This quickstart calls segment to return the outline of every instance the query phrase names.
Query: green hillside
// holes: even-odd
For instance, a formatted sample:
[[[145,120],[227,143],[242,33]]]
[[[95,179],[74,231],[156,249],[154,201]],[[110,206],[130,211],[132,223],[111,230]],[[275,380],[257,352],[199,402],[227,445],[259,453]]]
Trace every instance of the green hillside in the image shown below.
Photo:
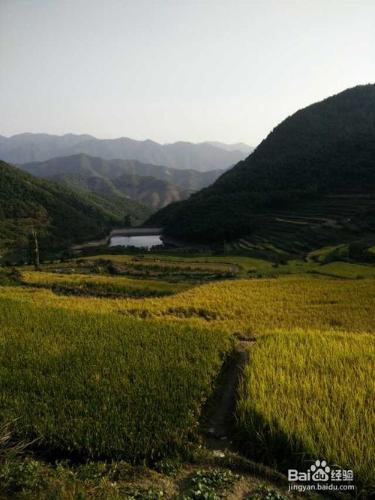
[[[19,167],[36,176],[64,183],[69,186],[82,188],[106,197],[112,199],[117,196],[126,197],[144,204],[154,209],[162,208],[170,203],[184,199],[192,192],[196,191],[210,184],[216,180],[222,171],[218,170],[206,172],[199,172],[191,169],[187,170],[174,169],[160,165],[147,164],[132,160],[107,160],[82,154],[54,158],[47,161],[24,164]]]
[[[126,205],[116,205],[98,196],[78,190],[72,190],[55,183],[35,178],[0,160],[0,252],[4,254],[4,250],[24,247],[27,243],[31,228],[37,229],[42,244],[47,248],[67,247],[72,241],[81,241],[105,235],[111,227],[121,224],[126,215],[131,215],[135,221],[141,222],[149,213],[147,208],[128,200]]]
[[[125,174],[113,179],[99,175],[69,174],[61,174],[51,177],[51,180],[64,184],[69,187],[84,189],[97,194],[111,200],[117,198],[115,197],[129,199],[141,203],[155,210],[163,207],[173,202],[178,201],[187,197],[187,193],[177,186],[169,182],[151,177],[142,177],[137,175]]]
[[[64,174],[80,174],[86,177],[97,175],[113,179],[125,174],[150,177],[166,181],[179,186],[184,190],[191,191],[195,191],[211,184],[223,173],[223,170],[211,170],[203,173],[193,169],[178,169],[156,164],[144,163],[136,160],[126,159],[104,159],[83,154],[76,154],[76,155],[56,157],[42,162],[26,163],[18,166],[36,176],[48,178]]]
[[[350,89],[299,111],[278,125],[259,146],[253,154],[220,177],[212,186],[191,196],[189,200],[171,205],[151,217],[148,223],[163,225],[166,234],[177,238],[202,242],[222,241],[236,241],[244,237],[249,247],[256,246],[261,241],[271,245],[287,241],[292,252],[307,249],[338,240],[355,240],[373,234],[375,225],[375,85],[366,85]]]

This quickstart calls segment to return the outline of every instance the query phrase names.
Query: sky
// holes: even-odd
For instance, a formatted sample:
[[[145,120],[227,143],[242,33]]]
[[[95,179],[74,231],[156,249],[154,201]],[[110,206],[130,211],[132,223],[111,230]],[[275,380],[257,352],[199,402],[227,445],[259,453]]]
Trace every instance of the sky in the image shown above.
[[[255,146],[282,120],[299,109],[355,85],[375,82],[375,0],[369,0],[81,0],[0,0],[0,134],[7,136],[23,132],[68,133],[87,133],[101,138],[130,137],[136,139],[150,139],[163,143],[184,140],[194,142],[213,140],[231,143],[242,142]]]

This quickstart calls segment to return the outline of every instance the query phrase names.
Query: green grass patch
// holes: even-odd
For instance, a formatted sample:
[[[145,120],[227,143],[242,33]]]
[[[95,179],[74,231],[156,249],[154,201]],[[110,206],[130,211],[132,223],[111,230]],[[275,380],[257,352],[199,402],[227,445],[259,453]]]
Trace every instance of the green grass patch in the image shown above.
[[[225,498],[226,494],[241,477],[229,470],[213,469],[209,470],[199,470],[190,478],[189,487],[183,498],[186,500],[197,500],[201,499],[210,500],[220,500],[221,498]]]
[[[348,244],[340,244],[342,245],[331,246],[327,246],[313,251],[308,254],[308,259],[316,262],[323,263],[328,263],[334,260],[340,260],[349,258],[348,248]]]
[[[316,272],[323,274],[345,278],[357,279],[364,278],[375,278],[375,265],[364,265],[352,263],[342,262],[331,262],[331,263],[320,266],[316,268]]]

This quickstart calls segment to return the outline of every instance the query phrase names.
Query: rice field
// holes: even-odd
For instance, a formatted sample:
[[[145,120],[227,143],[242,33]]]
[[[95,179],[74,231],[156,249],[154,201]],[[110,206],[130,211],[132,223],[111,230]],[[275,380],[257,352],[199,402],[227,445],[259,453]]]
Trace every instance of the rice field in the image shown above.
[[[148,256],[141,255],[137,256],[121,255],[105,255],[95,258],[93,257],[77,260],[79,267],[100,265],[108,267],[108,263],[111,263],[111,267],[115,269],[117,274],[139,277],[144,277],[156,279],[179,279],[180,281],[187,282],[194,280],[206,281],[214,279],[222,279],[234,277],[238,271],[238,267],[230,262],[225,262],[217,260],[205,259],[201,260],[158,255]]]
[[[293,260],[281,265],[247,256],[181,257],[155,256],[159,268],[161,259],[170,260],[172,265],[165,265],[166,275],[176,268],[214,272],[236,268],[238,277],[200,283],[172,282],[155,276],[145,279],[85,270],[74,262],[44,266],[40,272],[20,267],[21,277],[16,283],[7,272],[0,276],[0,422],[14,421],[18,440],[36,440],[41,449],[64,456],[121,459],[136,463],[156,460],[185,452],[198,440],[200,415],[226,357],[238,338],[256,338],[243,376],[238,397],[237,422],[245,453],[281,469],[304,458],[319,458],[353,469],[360,485],[370,488],[374,479],[375,417],[371,403],[374,399],[375,266],[337,262],[322,264],[313,260]],[[106,259],[122,265],[135,256],[91,256],[89,262]]]
[[[0,302],[0,423],[15,422],[16,436],[23,440],[37,440],[37,445],[46,450],[81,457],[95,457],[120,458],[135,462],[143,459],[152,460],[181,450],[195,434],[201,407],[209,394],[212,383],[231,344],[229,336],[223,333],[180,325],[169,325],[158,322],[133,320],[104,314],[96,315],[49,308],[35,308],[32,304],[18,303],[3,297]]]
[[[331,262],[320,267],[317,271],[321,274],[325,274],[341,278],[361,279],[368,278],[375,278],[375,267],[373,266],[347,263],[343,262]]]
[[[173,283],[157,280],[143,280],[117,276],[93,275],[74,273],[69,274],[65,273],[24,271],[21,276],[22,280],[25,284],[32,285],[44,288],[50,288],[55,291],[67,294],[88,295],[114,297],[118,296],[127,297],[146,297],[170,295],[189,288],[189,285],[182,283]]]
[[[269,463],[280,463],[285,467],[291,463],[301,464],[304,459],[323,459],[344,469],[353,469],[356,481],[367,487],[375,487],[375,337],[367,334],[358,335],[347,332],[337,333],[330,331],[297,331],[288,333],[279,332],[265,336],[251,349],[251,361],[246,368],[239,391],[237,410],[238,423],[245,452],[255,455]]]
[[[156,319],[164,322],[177,321],[192,325],[220,329],[229,333],[240,332],[261,335],[276,329],[326,329],[338,331],[367,332],[375,332],[375,317],[373,313],[375,292],[375,281],[370,279],[356,280],[333,279],[329,277],[302,274],[283,276],[277,279],[243,279],[210,283],[194,287],[176,294],[164,297],[136,298],[120,298],[106,299],[93,297],[60,295],[49,288],[18,287],[0,287],[0,297],[10,298],[22,303],[31,303],[37,308],[51,307],[62,308],[68,311],[79,311],[91,313],[109,313],[114,317],[145,318]],[[37,278],[43,282],[45,273],[40,272]],[[47,275],[52,281],[56,275]]]

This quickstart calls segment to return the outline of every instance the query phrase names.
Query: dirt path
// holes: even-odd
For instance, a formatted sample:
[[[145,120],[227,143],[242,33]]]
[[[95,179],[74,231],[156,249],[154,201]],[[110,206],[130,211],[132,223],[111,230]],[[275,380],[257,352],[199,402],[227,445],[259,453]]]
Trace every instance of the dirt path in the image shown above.
[[[224,451],[236,451],[231,439],[234,427],[234,416],[238,386],[242,372],[248,360],[249,352],[249,348],[255,341],[255,339],[244,339],[237,342],[236,348],[226,361],[218,377],[216,389],[208,402],[204,411],[203,420],[204,438],[206,447],[211,450]]]

